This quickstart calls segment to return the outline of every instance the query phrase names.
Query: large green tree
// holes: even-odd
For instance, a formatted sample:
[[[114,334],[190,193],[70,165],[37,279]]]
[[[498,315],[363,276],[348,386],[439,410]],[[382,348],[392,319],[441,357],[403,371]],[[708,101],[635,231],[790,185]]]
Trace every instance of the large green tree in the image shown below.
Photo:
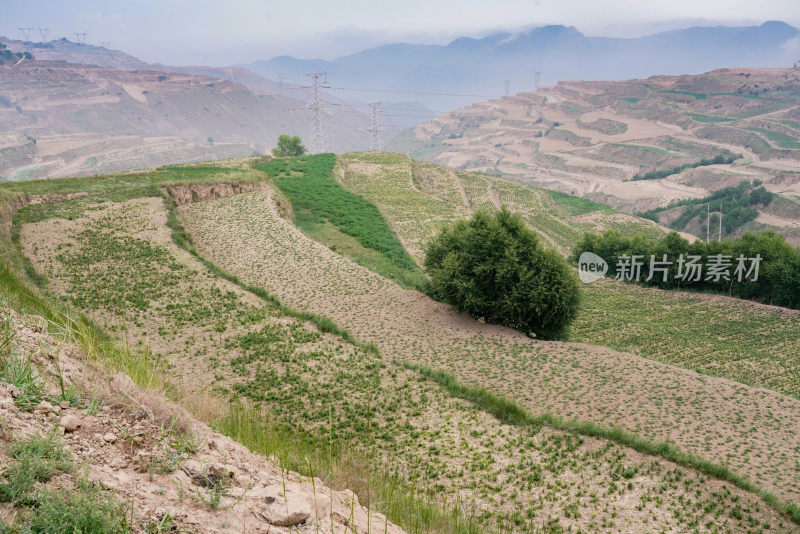
[[[478,319],[501,324],[544,338],[560,337],[577,314],[580,298],[580,290],[577,275],[560,254],[551,248],[543,246],[537,234],[527,227],[519,215],[510,213],[505,207],[494,215],[482,211],[477,211],[469,221],[461,220],[444,229],[428,246],[425,266],[431,278],[433,291],[447,302]]]
[[[290,157],[301,156],[306,153],[306,148],[303,144],[299,136],[291,136],[283,134],[279,136],[276,147],[272,151],[273,156],[278,157]]]

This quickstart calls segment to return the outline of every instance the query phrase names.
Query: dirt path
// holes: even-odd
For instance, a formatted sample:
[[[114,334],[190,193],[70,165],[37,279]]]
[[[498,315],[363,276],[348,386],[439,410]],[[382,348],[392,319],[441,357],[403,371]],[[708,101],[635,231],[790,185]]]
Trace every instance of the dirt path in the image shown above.
[[[800,502],[800,472],[795,469],[800,445],[800,401],[763,389],[751,388],[732,381],[710,377],[610,349],[573,343],[540,342],[503,327],[481,324],[417,292],[406,291],[311,240],[277,214],[269,193],[258,192],[181,207],[181,216],[202,254],[247,283],[265,288],[287,304],[330,317],[347,328],[361,341],[376,343],[386,358],[398,358],[434,367],[452,373],[465,382],[486,387],[524,404],[532,413],[553,412],[563,417],[617,426],[657,441],[671,441],[686,451],[733,468],[786,499]]]
[[[468,209],[472,209],[472,205],[468,196],[464,185],[462,181],[458,177],[455,172],[451,171],[450,172],[453,180],[456,185],[461,196],[465,207]]]

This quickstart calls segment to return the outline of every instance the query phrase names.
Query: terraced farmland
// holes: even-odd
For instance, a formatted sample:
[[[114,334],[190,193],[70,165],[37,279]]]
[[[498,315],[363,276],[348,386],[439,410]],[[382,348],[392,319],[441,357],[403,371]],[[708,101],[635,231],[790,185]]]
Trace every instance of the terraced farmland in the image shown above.
[[[770,389],[796,397],[800,396],[800,384],[797,377],[800,364],[800,313],[713,296],[657,291],[608,282],[584,286],[584,298],[578,320],[573,324],[571,339],[591,344],[608,346],[700,372]],[[343,157],[343,184],[378,203],[402,240],[410,245],[419,263],[423,258],[421,235],[433,235],[453,214],[446,209],[459,199],[453,184],[466,173],[459,173],[428,163],[414,164],[417,187],[404,177],[410,173],[411,160],[400,155],[351,154]],[[625,234],[640,232],[653,237],[662,235],[660,228],[590,201],[557,193],[552,194],[479,174],[471,174],[485,186],[467,189],[466,199],[488,197],[488,186],[502,192],[507,185],[513,193],[503,196],[504,202],[526,215],[526,220],[544,236],[553,236],[551,220],[568,221],[577,228],[599,230],[614,228]],[[426,216],[417,218],[418,207],[427,201]],[[466,213],[479,202],[463,204]],[[437,218],[435,208],[443,209]],[[562,239],[564,246],[571,241]]]
[[[651,222],[617,212],[599,204],[585,202],[576,217],[573,198],[563,195],[554,197],[543,190],[484,174],[455,171],[431,164],[416,162],[402,155],[370,153],[358,153],[340,156],[341,172],[339,178],[347,188],[377,205],[415,258],[420,261],[425,243],[436,234],[443,224],[467,216],[476,209],[497,210],[504,204],[512,211],[519,213],[547,241],[566,254],[575,244],[584,230],[615,228],[640,231],[650,235],[659,234],[663,231]]]
[[[303,321],[285,315],[273,305],[218,277],[171,241],[167,210],[161,198],[139,198],[118,203],[107,202],[90,204],[79,198],[68,219],[58,218],[67,206],[48,211],[34,205],[38,221],[21,225],[20,241],[37,271],[48,278],[50,289],[105,326],[169,362],[171,374],[198,390],[212,386],[218,396],[240,397],[267,408],[276,417],[312,437],[363,450],[375,463],[431,496],[468,510],[485,529],[518,532],[560,532],[563,527],[592,532],[612,530],[681,532],[688,528],[715,533],[755,526],[769,532],[791,532],[792,525],[754,496],[735,487],[613,443],[546,428],[504,424],[471,403],[451,396],[444,388],[395,362],[354,346]],[[207,203],[183,206],[185,213]],[[23,211],[19,220],[31,219],[33,214]]]
[[[571,339],[593,344],[610,346],[702,373],[729,378],[750,385],[768,388],[800,399],[800,312],[752,303],[726,297],[644,288],[609,280],[584,287],[584,298],[578,319],[572,326]]]
[[[800,438],[794,430],[800,423],[800,401],[767,390],[755,389],[722,379],[708,377],[626,353],[578,344],[536,342],[508,329],[477,323],[418,293],[403,290],[382,277],[352,263],[304,236],[278,214],[270,194],[259,192],[181,207],[180,214],[202,254],[250,284],[265,288],[284,301],[304,310],[315,310],[347,326],[359,340],[376,343],[385,358],[398,358],[447,371],[466,383],[485,386],[526,406],[532,413],[553,412],[559,416],[617,426],[656,441],[670,441],[685,451],[721,462],[786,499],[796,502],[800,494],[800,471],[796,470]]]

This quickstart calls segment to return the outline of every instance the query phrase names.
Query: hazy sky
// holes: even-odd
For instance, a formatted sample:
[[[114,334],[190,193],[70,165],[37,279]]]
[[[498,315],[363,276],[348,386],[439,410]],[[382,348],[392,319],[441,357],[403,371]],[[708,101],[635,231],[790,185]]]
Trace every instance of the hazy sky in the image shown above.
[[[457,36],[482,36],[496,30],[513,31],[546,24],[561,24],[574,26],[585,34],[629,37],[691,25],[742,25],[759,24],[767,20],[781,20],[800,27],[800,0],[657,0],[349,0],[345,2],[330,0],[280,1],[246,0],[211,1],[202,0],[1,0],[0,35],[16,38],[22,37],[18,27],[45,27],[50,29],[48,39],[66,37],[74,39],[74,32],[88,32],[87,42],[96,44],[110,40],[112,48],[124,50],[146,61],[182,65],[246,63],[279,55],[328,59],[387,42],[445,43]]]

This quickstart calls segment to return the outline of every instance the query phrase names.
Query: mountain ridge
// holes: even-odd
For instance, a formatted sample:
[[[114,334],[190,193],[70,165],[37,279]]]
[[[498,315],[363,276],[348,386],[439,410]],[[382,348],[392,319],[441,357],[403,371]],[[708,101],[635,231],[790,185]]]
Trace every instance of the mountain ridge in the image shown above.
[[[402,43],[389,43],[332,59],[300,59],[285,55],[238,66],[248,69],[268,78],[282,74],[296,80],[309,71],[325,71],[333,85],[404,92],[433,90],[450,95],[419,95],[417,100],[434,109],[452,109],[471,103],[471,98],[456,95],[479,93],[499,96],[503,91],[504,80],[510,80],[513,93],[534,87],[534,70],[540,71],[543,85],[567,79],[597,79],[612,80],[644,77],[660,74],[697,74],[721,67],[741,67],[790,66],[800,53],[800,46],[794,48],[792,39],[800,38],[799,29],[780,21],[768,21],[758,26],[697,26],[629,38],[587,36],[573,26],[547,25],[517,33],[499,32],[480,38],[460,37],[442,45]],[[376,91],[369,95],[377,99],[382,91]]]

